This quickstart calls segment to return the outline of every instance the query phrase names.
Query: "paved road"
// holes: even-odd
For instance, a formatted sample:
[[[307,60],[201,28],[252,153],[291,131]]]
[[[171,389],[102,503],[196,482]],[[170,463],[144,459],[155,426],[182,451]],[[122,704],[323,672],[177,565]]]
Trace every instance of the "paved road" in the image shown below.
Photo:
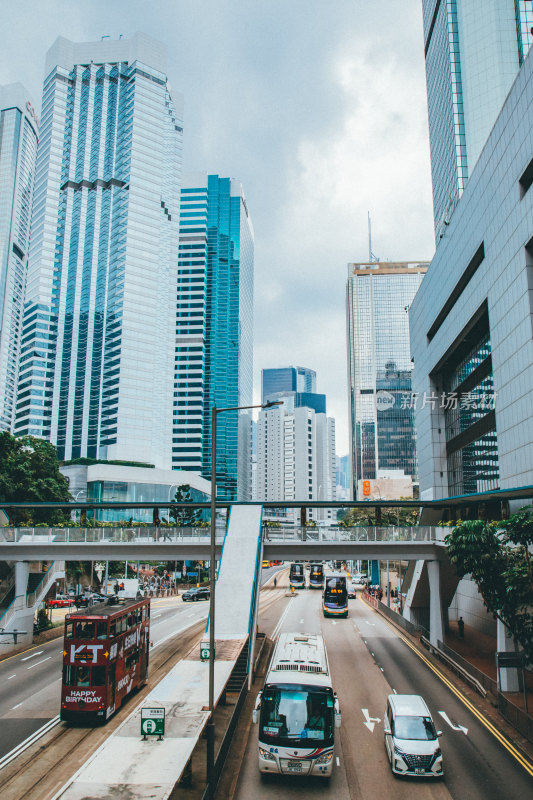
[[[0,663],[0,758],[59,713],[63,641],[59,638],[6,659]],[[183,603],[181,597],[152,600],[151,639],[155,648],[166,639],[207,616],[209,603],[205,602],[197,603]]]
[[[326,641],[334,686],[339,696],[343,720],[336,742],[336,765],[329,785],[318,778],[289,778],[285,776],[268,776],[266,781],[260,777],[257,765],[257,725],[251,728],[236,795],[240,800],[272,798],[277,795],[287,799],[331,796],[338,800],[365,800],[376,795],[393,797],[397,800],[451,800],[522,800],[533,795],[533,780],[526,772],[457,697],[424,663],[383,619],[359,599],[350,601],[350,614],[347,620],[324,620],[320,609],[321,593],[306,591],[291,600],[278,628],[287,631],[322,632]],[[438,728],[443,730],[441,745],[444,759],[445,781],[396,779],[391,773],[383,742],[383,715],[387,694],[393,692],[422,694],[427,701]],[[272,620],[266,632],[270,635],[277,630]]]
[[[0,722],[0,740],[0,759],[59,713],[63,641],[59,638],[39,646],[34,647],[0,662]],[[203,618],[207,618],[209,604],[205,602],[197,603],[183,603],[181,596],[151,600],[151,637],[154,647]],[[277,566],[263,569],[261,583],[265,583],[284,567]],[[69,609],[52,611],[55,619],[68,613]]]

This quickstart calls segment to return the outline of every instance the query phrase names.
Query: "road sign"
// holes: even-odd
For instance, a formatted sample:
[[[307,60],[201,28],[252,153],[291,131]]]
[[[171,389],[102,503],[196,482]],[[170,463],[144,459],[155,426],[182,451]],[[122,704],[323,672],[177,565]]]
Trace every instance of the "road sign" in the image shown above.
[[[188,574],[189,577],[196,577],[198,574],[198,572],[195,572],[189,571]]]
[[[156,735],[161,738],[164,734],[165,730],[165,708],[141,708],[141,732],[145,738],[150,735]]]
[[[203,641],[202,643],[201,641],[200,652],[200,656],[202,661],[206,661],[209,660],[210,656],[210,643],[207,641]]]

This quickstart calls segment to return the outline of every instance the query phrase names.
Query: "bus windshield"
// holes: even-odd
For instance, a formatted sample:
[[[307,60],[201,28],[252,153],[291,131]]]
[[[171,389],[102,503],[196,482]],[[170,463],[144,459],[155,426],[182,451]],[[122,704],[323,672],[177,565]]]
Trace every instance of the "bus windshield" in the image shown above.
[[[262,699],[259,738],[265,743],[286,746],[314,747],[333,743],[334,721],[334,701],[332,689],[290,684],[284,685],[265,686]]]
[[[346,605],[347,597],[346,579],[343,577],[331,577],[326,580],[326,584],[324,592],[324,604],[328,606],[342,606]]]
[[[292,564],[290,568],[290,576],[293,577],[299,577],[303,576],[303,565],[299,564]]]

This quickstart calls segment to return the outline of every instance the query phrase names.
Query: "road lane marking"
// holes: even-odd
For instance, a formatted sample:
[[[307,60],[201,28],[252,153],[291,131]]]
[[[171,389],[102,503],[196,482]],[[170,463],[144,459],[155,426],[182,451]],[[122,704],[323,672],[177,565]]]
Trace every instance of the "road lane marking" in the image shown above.
[[[20,660],[23,662],[28,660],[36,656],[40,655],[45,651],[39,651],[35,653]]]
[[[461,725],[457,725],[453,724],[446,713],[442,711],[437,712],[440,714],[450,727],[454,730],[462,731],[466,736],[468,733],[468,729],[465,727]]]
[[[156,614],[155,613],[154,618],[158,618],[158,617],[162,616],[162,612],[158,614]]]
[[[55,726],[59,724],[60,720],[59,715],[45,723],[41,728],[36,731],[25,740],[19,744],[12,750],[0,759],[0,770],[4,768],[9,763]]]
[[[22,702],[21,702],[17,704],[13,707],[12,706],[12,710],[14,710],[22,705]]]
[[[38,662],[33,663],[33,664],[27,667],[28,670],[33,668],[47,661],[47,660],[51,659],[51,656],[48,657]]]
[[[368,728],[371,733],[373,733],[376,722],[378,725],[382,720],[379,718],[374,718],[370,717],[369,712],[367,708],[361,708],[362,712],[365,718],[365,722],[363,724]]]
[[[275,640],[279,634],[282,625],[287,615],[292,603],[294,598],[291,598],[288,603],[274,630],[272,635],[272,639]]]
[[[10,676],[6,679],[8,680],[10,680],[15,677],[16,677],[16,674],[14,674]]]
[[[340,767],[340,761],[338,755],[336,758],[336,763],[337,767]]]
[[[299,624],[303,624],[304,623],[304,619],[301,619]]]
[[[400,639],[408,646],[451,691],[471,712],[478,720],[500,743],[515,759],[525,770],[529,775],[533,776],[533,763],[525,758],[514,746],[510,740],[478,710],[466,696],[458,689],[451,682],[428,658],[414,646],[410,640],[401,633],[390,623],[385,619],[380,620],[389,627],[396,635]],[[363,601],[368,607],[375,611],[364,599]]]

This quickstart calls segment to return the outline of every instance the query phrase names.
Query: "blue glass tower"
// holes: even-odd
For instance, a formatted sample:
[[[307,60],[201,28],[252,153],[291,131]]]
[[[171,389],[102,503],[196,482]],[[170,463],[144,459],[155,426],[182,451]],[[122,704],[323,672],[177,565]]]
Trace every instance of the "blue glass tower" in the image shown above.
[[[533,40],[533,8],[529,0],[447,0],[423,0],[424,45],[425,51],[435,230],[437,241],[442,236],[520,67]]]
[[[147,462],[162,468],[171,468],[173,357],[175,325],[175,286],[179,236],[179,190],[181,174],[182,116],[167,87],[165,47],[148,37],[138,33],[130,39],[76,44],[60,37],[47,54],[24,319],[15,432],[45,437],[56,444],[60,458],[71,459],[79,456]]]
[[[180,243],[177,288],[177,305],[172,468],[197,471],[209,479],[211,472],[211,409],[250,405],[252,401],[253,337],[253,230],[244,194],[239,181],[200,173],[186,176],[183,181],[180,214]],[[219,497],[226,499],[249,499],[251,495],[251,432],[249,415],[235,412],[220,413],[217,423],[217,485]]]
[[[31,202],[32,198],[38,137],[38,120],[25,88],[20,83],[0,87],[0,430],[12,430],[14,419],[19,354],[22,330],[23,306],[23,296],[26,277],[30,231]]]

